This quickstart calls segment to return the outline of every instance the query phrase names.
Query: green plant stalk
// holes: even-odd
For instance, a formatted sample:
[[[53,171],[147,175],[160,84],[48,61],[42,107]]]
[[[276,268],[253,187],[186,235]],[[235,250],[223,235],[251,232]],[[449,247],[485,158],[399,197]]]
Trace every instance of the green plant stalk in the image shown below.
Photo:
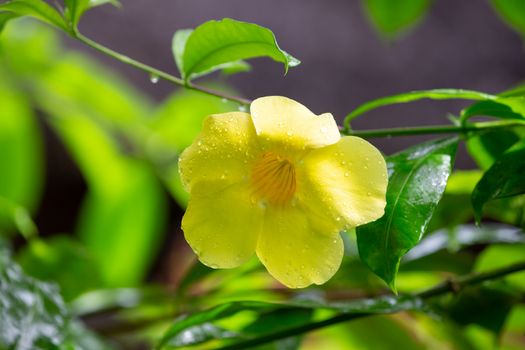
[[[372,313],[364,313],[362,314],[340,314],[328,319],[299,326],[268,334],[262,337],[251,339],[245,341],[224,346],[215,350],[236,350],[253,348],[257,346],[282,339],[295,336],[336,324],[376,314]],[[487,281],[496,279],[507,275],[525,270],[525,261],[502,268],[496,269],[482,273],[452,278],[447,281],[429,289],[413,295],[415,297],[427,299],[452,292],[457,292],[467,286],[478,284]]]
[[[414,127],[392,128],[379,129],[355,131],[348,128],[342,128],[341,133],[345,135],[357,136],[365,138],[406,136],[415,135],[440,134],[454,133],[465,134],[472,132],[517,126],[525,126],[525,120],[504,120],[506,121],[483,122],[469,124],[461,126],[449,125],[444,125],[425,127]],[[92,40],[77,32],[73,32],[72,37],[100,52],[148,73],[151,77],[160,78],[183,87],[237,103],[241,105],[249,105],[252,101],[248,99],[230,95],[192,83],[140,62],[125,55],[119,53]]]
[[[494,121],[473,123],[462,126],[448,125],[440,125],[425,127],[411,127],[391,128],[364,130],[341,130],[342,134],[350,136],[358,136],[364,138],[394,137],[399,136],[427,135],[430,134],[467,134],[473,132],[477,132],[504,128],[521,126],[525,127],[525,120],[505,120],[501,121]]]
[[[138,61],[104,46],[90,39],[79,33],[73,33],[72,37],[100,52],[148,73],[151,77],[160,78],[180,86],[214,96],[237,103],[241,105],[250,105],[251,100],[243,98],[222,93],[222,92],[207,88],[179,78]]]

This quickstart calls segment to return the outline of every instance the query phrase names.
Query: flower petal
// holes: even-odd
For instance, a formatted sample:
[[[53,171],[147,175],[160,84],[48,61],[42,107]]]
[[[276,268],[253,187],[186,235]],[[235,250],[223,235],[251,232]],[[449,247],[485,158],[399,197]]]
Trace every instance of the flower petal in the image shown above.
[[[288,98],[277,96],[264,97],[259,98],[252,102],[250,109],[253,121],[257,134],[264,140],[280,143],[282,146],[300,149],[311,148],[316,148],[333,144],[337,142],[340,138],[340,134],[336,123],[332,115],[327,113],[318,116],[301,104]]]
[[[327,236],[318,231],[319,225],[308,218],[300,207],[291,206],[278,208],[269,206],[264,219],[264,225],[257,244],[257,255],[272,276],[289,288],[302,288],[313,284],[323,284],[333,276],[340,266],[344,249],[342,240],[340,236]]]
[[[239,266],[248,260],[255,251],[258,236],[262,226],[263,210],[250,200],[250,192],[247,185],[241,184],[232,185],[217,191],[220,182],[213,181],[211,182],[201,182],[193,189],[187,210],[182,220],[182,228],[186,239],[202,263],[213,268],[231,268]]]
[[[221,180],[222,187],[243,181],[249,173],[247,164],[253,157],[258,146],[254,127],[250,115],[246,113],[236,112],[208,116],[204,121],[202,131],[194,141],[181,155],[179,159],[179,171],[186,190],[190,192],[194,185],[202,181]]]
[[[385,159],[375,147],[361,138],[348,136],[343,138],[336,144],[323,148],[314,150],[304,157],[302,165],[298,168],[298,201],[312,213],[322,213],[328,217],[324,220],[331,220],[339,229],[350,228],[368,223],[376,220],[384,214],[384,208],[386,204],[386,192],[388,181],[388,176]],[[338,233],[337,228],[330,233]]]

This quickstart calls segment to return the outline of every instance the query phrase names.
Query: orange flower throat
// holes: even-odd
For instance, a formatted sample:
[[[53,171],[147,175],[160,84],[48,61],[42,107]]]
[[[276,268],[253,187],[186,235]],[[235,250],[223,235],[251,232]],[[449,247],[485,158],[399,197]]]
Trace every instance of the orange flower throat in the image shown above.
[[[257,160],[252,169],[251,181],[255,195],[263,199],[267,200],[270,204],[279,205],[285,204],[291,200],[296,190],[296,174],[294,166],[288,159],[272,152],[267,152],[262,154],[261,158]]]

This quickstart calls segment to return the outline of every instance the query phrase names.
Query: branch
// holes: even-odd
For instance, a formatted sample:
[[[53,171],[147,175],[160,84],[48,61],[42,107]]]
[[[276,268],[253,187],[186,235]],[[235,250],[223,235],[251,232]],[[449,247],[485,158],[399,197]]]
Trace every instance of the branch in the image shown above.
[[[362,314],[340,314],[328,319],[291,328],[268,334],[262,337],[251,339],[245,341],[224,346],[215,350],[235,350],[253,348],[260,345],[312,331],[336,324],[368,316],[375,314],[370,313],[364,313]],[[422,292],[412,295],[415,297],[426,299],[452,292],[456,292],[464,287],[481,283],[485,281],[493,280],[513,273],[525,270],[525,261],[506,267],[497,269],[491,271],[454,278]]]
[[[100,52],[148,73],[151,77],[160,78],[180,86],[214,96],[237,103],[241,105],[249,105],[252,100],[230,95],[211,89],[189,82],[184,81],[184,80],[133,59],[125,55],[119,53],[96,42],[86,37],[79,33],[73,35],[74,38]]]
[[[520,126],[525,126],[525,121],[521,120],[506,120],[502,121],[496,121],[472,123],[464,126],[446,125],[441,125],[425,127],[410,127],[392,128],[363,130],[351,130],[347,131],[341,130],[341,133],[350,136],[356,136],[364,138],[406,136],[436,134],[449,134],[453,133],[458,134],[467,134],[470,132],[476,132],[497,129]]]

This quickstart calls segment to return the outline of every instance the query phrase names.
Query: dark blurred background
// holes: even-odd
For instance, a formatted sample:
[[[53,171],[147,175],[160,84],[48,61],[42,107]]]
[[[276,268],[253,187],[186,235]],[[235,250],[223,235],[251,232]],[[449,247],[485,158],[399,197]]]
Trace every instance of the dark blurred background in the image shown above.
[[[178,75],[171,53],[171,37],[176,30],[195,27],[208,20],[227,17],[259,24],[273,30],[281,47],[302,61],[301,65],[292,69],[284,78],[282,65],[266,59],[253,60],[254,71],[233,76],[227,80],[248,99],[266,95],[283,95],[298,100],[317,113],[332,112],[339,121],[359,104],[378,97],[413,90],[439,88],[464,88],[496,93],[521,82],[525,76],[525,54],[522,39],[502,22],[486,1],[474,0],[435,0],[430,12],[416,26],[393,41],[382,39],[369,22],[359,1],[339,0],[326,1],[282,0],[249,1],[242,0],[123,0],[121,9],[104,5],[87,13],[80,24],[81,32],[94,40],[145,63]],[[38,223],[43,232],[71,231],[85,190],[82,177],[58,140],[47,132],[47,183]],[[467,103],[460,101],[423,101],[380,109],[358,119],[353,125],[355,129],[447,123],[447,113],[457,113]],[[97,53],[79,43],[68,40],[68,46],[89,53],[124,76],[138,88],[159,102],[176,88],[166,82],[151,84],[149,76],[143,72]],[[376,139],[371,141],[387,154],[423,140],[419,138]],[[464,151],[459,151],[458,168],[469,168],[472,164]],[[180,217],[174,215],[170,230],[177,231]]]

